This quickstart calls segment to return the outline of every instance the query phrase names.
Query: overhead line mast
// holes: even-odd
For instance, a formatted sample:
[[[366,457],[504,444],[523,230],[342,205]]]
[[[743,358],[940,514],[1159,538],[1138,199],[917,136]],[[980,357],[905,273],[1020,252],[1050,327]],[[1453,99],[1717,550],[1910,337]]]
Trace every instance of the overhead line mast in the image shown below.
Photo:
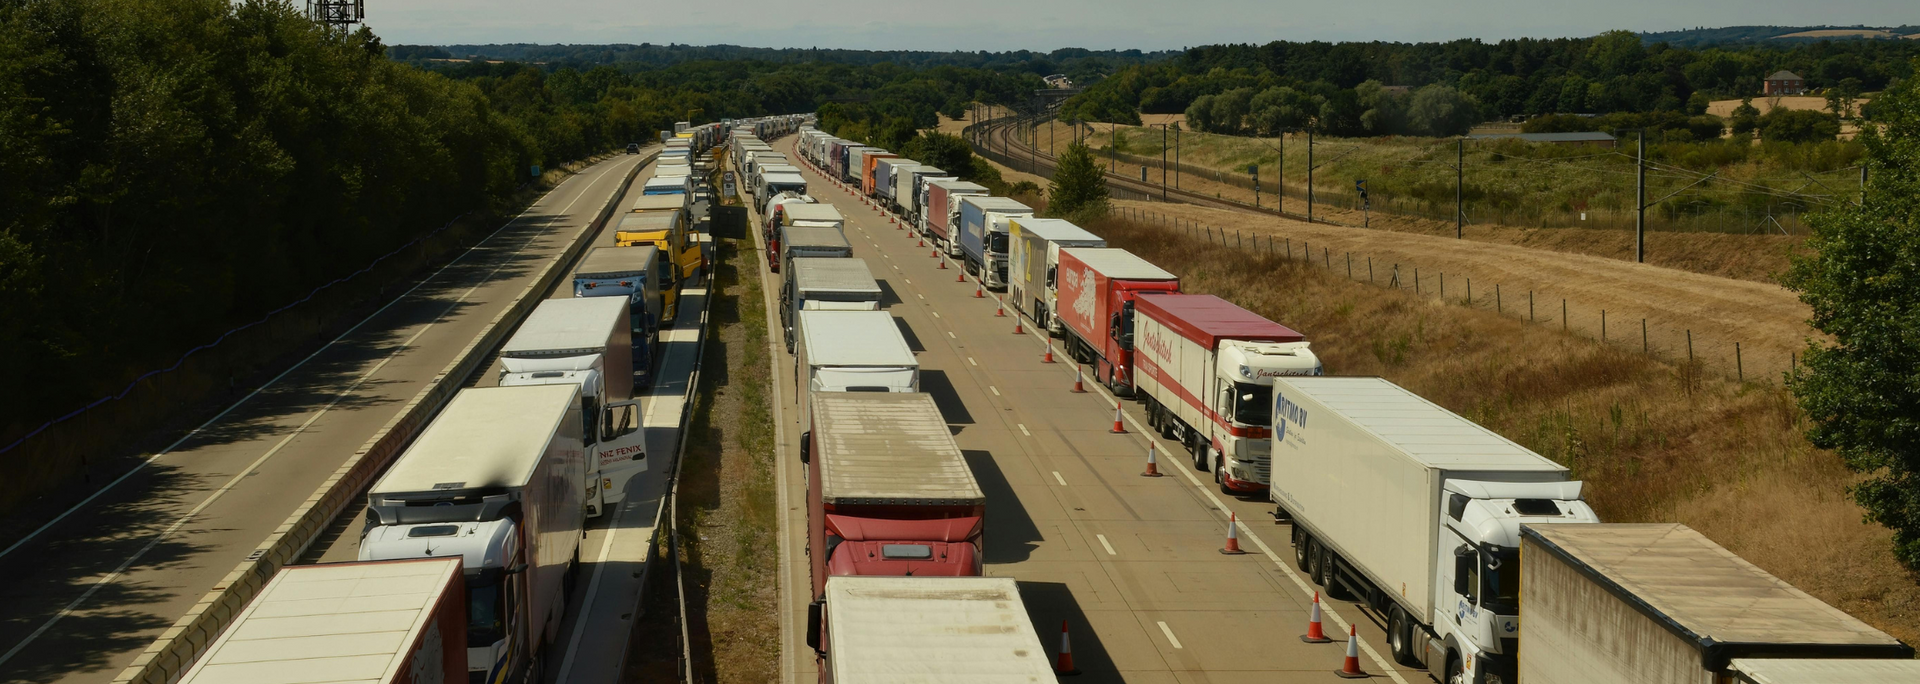
[[[307,0],[306,4],[307,14],[313,21],[331,26],[346,26],[364,21],[365,11],[364,0]]]

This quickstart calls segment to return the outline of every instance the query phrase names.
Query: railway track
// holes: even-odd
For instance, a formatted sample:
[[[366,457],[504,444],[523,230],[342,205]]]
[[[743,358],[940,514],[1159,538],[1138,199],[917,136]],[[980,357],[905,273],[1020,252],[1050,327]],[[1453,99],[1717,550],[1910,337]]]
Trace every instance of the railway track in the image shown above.
[[[1198,206],[1274,216],[1329,225],[1345,225],[1315,217],[1311,219],[1302,214],[1253,205],[1135,179],[1121,174],[1108,172],[1103,174],[1110,192],[1115,198],[1186,203]],[[1014,134],[1016,120],[1009,118],[997,118],[978,123],[980,137],[967,136],[970,145],[976,153],[1015,170],[1023,170],[1050,179],[1057,165],[1057,159],[1044,151],[1027,146]]]

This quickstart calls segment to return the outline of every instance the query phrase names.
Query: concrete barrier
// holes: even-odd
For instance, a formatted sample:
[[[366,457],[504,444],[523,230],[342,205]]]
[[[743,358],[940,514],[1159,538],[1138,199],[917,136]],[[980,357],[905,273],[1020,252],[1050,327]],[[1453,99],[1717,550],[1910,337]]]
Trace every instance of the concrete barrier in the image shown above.
[[[621,193],[615,192],[598,215],[575,235],[566,250],[548,263],[539,277],[529,284],[462,351],[328,479],[267,538],[116,677],[115,684],[170,684],[180,677],[281,567],[301,556],[320,533],[367,488],[455,393],[501,343],[509,331],[544,298],[544,293],[569,272],[569,268],[592,243],[592,238],[618,208]],[[648,154],[627,174],[620,188],[628,187],[641,169],[659,154]]]

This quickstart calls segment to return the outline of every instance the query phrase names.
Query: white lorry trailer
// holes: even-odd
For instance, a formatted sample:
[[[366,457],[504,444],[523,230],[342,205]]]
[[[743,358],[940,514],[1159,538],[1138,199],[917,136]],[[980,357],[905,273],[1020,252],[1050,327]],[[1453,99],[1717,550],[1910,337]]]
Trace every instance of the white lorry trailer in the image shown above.
[[[1517,573],[1522,634],[1518,679],[1519,684],[1720,684],[1733,682],[1735,659],[1900,659],[1912,664],[1913,648],[1763,571],[1686,526],[1672,523],[1587,525],[1529,524],[1523,527]],[[1889,678],[1862,681],[1911,682],[1920,680]]]
[[[576,387],[552,386],[473,388],[460,391],[369,490],[366,522],[359,548],[359,561],[462,557],[469,600],[466,660],[469,676],[488,682],[515,681],[543,667],[560,628],[585,523],[583,495],[588,470]]]
[[[1034,214],[1031,208],[1011,198],[986,196],[965,196],[960,199],[959,220],[960,245],[969,271],[980,276],[986,288],[999,290],[1006,287],[1008,275],[1008,257],[1010,221],[1016,218],[1029,218]]]
[[[1520,526],[1529,523],[1597,523],[1566,468],[1383,379],[1362,377],[1278,377],[1273,386],[1273,435],[1270,498],[1291,522],[1296,563],[1334,600],[1356,600],[1387,617],[1387,643],[1396,662],[1451,673],[1447,682],[1512,682],[1517,644]]]
[[[834,576],[826,582],[825,600],[809,606],[807,643],[817,651],[821,684],[875,684],[901,682],[924,684],[1039,684],[1057,681],[1049,660],[1050,650],[1042,646],[1014,579],[1002,577],[928,577]]]
[[[806,372],[807,388],[814,392],[919,392],[919,364],[893,317],[884,311],[805,310],[800,312],[801,357],[799,361]]]
[[[635,387],[644,388],[651,385],[651,369],[660,327],[664,320],[663,298],[660,282],[673,282],[664,278],[661,251],[654,245],[637,245],[625,247],[600,247],[589,250],[576,269],[573,278],[573,297],[578,298],[615,297],[627,303],[630,336],[639,354],[631,365]]]
[[[293,684],[319,682],[350,682],[366,684],[448,684],[467,681],[466,631],[467,597],[459,557],[403,561],[286,566],[277,573],[179,680],[183,684]]]
[[[1055,281],[1060,249],[1073,247],[1106,248],[1105,240],[1064,219],[1034,218],[1015,218],[1010,221],[1008,257],[1008,287],[1015,309],[1026,314],[1038,325],[1051,333],[1063,332],[1062,324],[1053,312],[1057,296]]]
[[[1213,295],[1141,293],[1134,301],[1133,332],[1136,395],[1143,399],[1151,427],[1188,447],[1195,469],[1212,472],[1222,493],[1236,496],[1264,492],[1268,484],[1272,395],[1272,386],[1277,376],[1321,374],[1322,368],[1302,334]]]
[[[869,311],[880,309],[881,289],[864,260],[847,257],[830,258],[796,257],[784,273],[780,296],[781,315],[788,352],[796,351],[798,316],[800,311],[815,310]]]
[[[647,469],[645,431],[641,429],[638,402],[633,401],[633,363],[637,351],[632,344],[625,302],[613,297],[545,300],[533,311],[502,348],[498,384],[502,387],[563,384],[579,387],[583,446],[591,453],[585,498],[589,516],[600,516],[608,507],[623,501],[630,480]]]

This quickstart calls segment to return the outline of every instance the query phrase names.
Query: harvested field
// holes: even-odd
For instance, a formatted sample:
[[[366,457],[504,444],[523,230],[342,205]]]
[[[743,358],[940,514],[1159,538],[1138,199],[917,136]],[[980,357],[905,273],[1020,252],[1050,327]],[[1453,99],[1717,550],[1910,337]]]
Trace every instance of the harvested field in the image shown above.
[[[1118,247],[1129,249],[1183,277],[1183,290],[1216,294],[1307,333],[1331,374],[1383,376],[1568,466],[1587,484],[1586,495],[1605,520],[1616,522],[1678,521],[1694,527],[1740,555],[1808,592],[1910,643],[1920,638],[1920,583],[1893,560],[1886,528],[1862,522],[1862,512],[1843,492],[1854,478],[1832,453],[1814,449],[1803,439],[1804,420],[1788,395],[1778,388],[1731,382],[1702,373],[1697,365],[1665,362],[1485,309],[1355,282],[1321,266],[1209,244],[1163,227],[1108,216],[1087,226]],[[1423,236],[1381,234],[1377,238],[1411,242]],[[1487,256],[1488,261],[1523,259],[1521,254]],[[1447,242],[1490,250],[1489,244]]]

